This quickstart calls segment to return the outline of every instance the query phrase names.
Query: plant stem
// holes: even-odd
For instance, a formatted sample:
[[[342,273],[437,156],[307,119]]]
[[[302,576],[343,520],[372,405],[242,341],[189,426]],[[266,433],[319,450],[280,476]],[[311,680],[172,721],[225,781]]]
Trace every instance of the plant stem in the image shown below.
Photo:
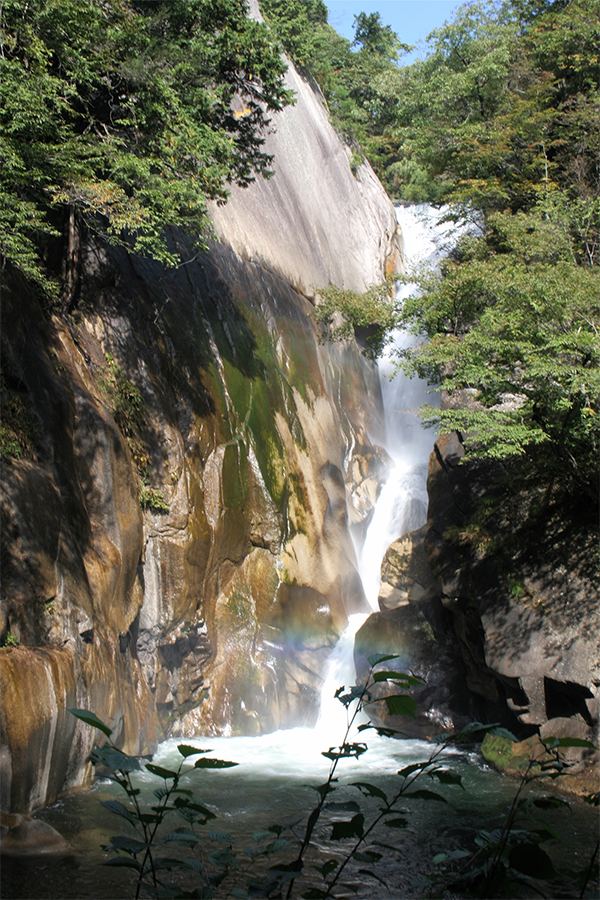
[[[600,848],[600,840],[596,844],[596,845],[593,853],[587,870],[585,879],[579,895],[579,900],[582,900],[587,886],[591,876],[595,860],[597,855]]]
[[[505,823],[503,828],[496,852],[491,866],[479,895],[480,900],[487,900],[490,896],[489,890],[495,874],[497,870],[513,827],[516,816],[518,811],[520,795],[529,782],[529,774],[536,761],[531,758],[522,777],[517,791],[514,797]]]
[[[338,754],[332,762],[327,780],[317,805],[313,810],[308,819],[304,837],[295,861],[299,868],[305,853],[310,843],[311,836],[320,816],[334,776],[341,754]],[[364,703],[364,699],[368,692],[369,688],[374,685],[368,682],[374,667],[371,667],[365,684],[358,698],[355,709],[347,725],[341,747],[345,745],[355,720],[358,714],[362,710]],[[290,899],[292,892],[295,878],[291,878],[286,896],[286,900]]]
[[[384,816],[391,811],[407,790],[439,756],[447,746],[447,742],[444,742],[433,752],[428,760],[419,770],[408,776],[392,800],[387,802],[386,806],[374,820],[364,833],[356,842],[339,867],[332,881],[327,884],[327,891],[328,896],[339,879],[343,871],[361,845],[365,842],[369,835],[381,821]]]

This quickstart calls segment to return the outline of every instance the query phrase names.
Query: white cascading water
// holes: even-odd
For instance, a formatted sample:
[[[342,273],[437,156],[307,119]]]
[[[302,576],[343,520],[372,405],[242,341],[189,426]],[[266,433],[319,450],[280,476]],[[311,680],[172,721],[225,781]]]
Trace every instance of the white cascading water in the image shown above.
[[[394,334],[392,343],[387,352],[378,362],[386,429],[386,434],[383,444],[393,463],[388,479],[382,487],[362,546],[356,546],[358,569],[367,601],[374,612],[379,610],[378,602],[381,567],[386,550],[395,539],[425,524],[427,511],[426,485],[428,460],[434,441],[434,432],[423,427],[417,411],[424,402],[436,402],[437,394],[429,392],[427,382],[418,378],[409,379],[394,366],[394,357],[398,349],[414,345],[416,338],[400,330]],[[408,272],[419,264],[436,262],[447,250],[447,244],[451,243],[450,228],[439,222],[444,213],[425,204],[397,208],[397,217],[403,236],[405,265]],[[348,625],[331,655],[321,694],[321,709],[316,731],[338,734],[345,717],[345,710],[333,695],[340,685],[352,685],[355,678],[353,655],[355,635],[369,614],[350,615]],[[398,298],[403,300],[414,288],[413,283],[399,287]]]
[[[436,404],[438,393],[432,393],[424,380],[417,378],[410,379],[395,368],[394,359],[397,350],[415,345],[417,338],[403,331],[397,331],[388,350],[378,362],[386,428],[384,445],[394,464],[386,482],[382,487],[362,547],[357,549],[358,568],[368,602],[373,610],[378,611],[381,564],[386,551],[392,542],[404,534],[425,524],[427,511],[427,497],[426,486],[428,459],[434,443],[434,433],[422,425],[416,410],[425,402]],[[396,208],[397,217],[403,236],[406,271],[425,263],[435,264],[447,251],[452,242],[452,226],[440,221],[444,213],[425,204]],[[414,290],[413,283],[399,287],[398,299],[402,299]]]

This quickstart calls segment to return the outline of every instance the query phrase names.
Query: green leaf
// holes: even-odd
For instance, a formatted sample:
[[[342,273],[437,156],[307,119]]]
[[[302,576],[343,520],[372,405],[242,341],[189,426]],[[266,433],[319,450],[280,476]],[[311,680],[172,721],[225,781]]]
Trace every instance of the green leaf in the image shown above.
[[[208,832],[208,838],[211,840],[228,845],[232,844],[236,842],[229,833],[223,830],[213,830]]]
[[[393,737],[396,735],[402,735],[403,733],[402,731],[395,729],[389,728],[378,726],[374,729],[379,736],[388,737]]]
[[[329,781],[317,786],[305,785],[316,791],[322,798],[326,796],[337,789],[332,785],[337,782],[337,778],[334,778]]]
[[[510,850],[509,857],[509,862],[512,868],[528,876],[533,878],[546,880],[555,877],[556,873],[551,860],[547,853],[537,844],[533,843],[522,843],[513,846]]]
[[[361,838],[364,832],[364,815],[358,814],[348,821],[333,822],[331,837],[332,840],[341,840],[354,837]]]
[[[430,773],[431,777],[437,778],[442,784],[455,785],[459,786],[464,790],[461,777],[459,774],[453,773],[443,770],[438,770],[436,769]]]
[[[403,799],[413,799],[432,800],[445,803],[449,802],[440,794],[424,789],[420,789],[414,791],[403,793]]]
[[[429,764],[428,760],[427,762],[414,763],[404,767],[400,770],[398,770],[397,774],[402,777],[405,778],[417,771],[424,770]]]
[[[130,837],[112,836],[108,845],[103,846],[103,849],[108,852],[119,850],[137,855],[146,849],[149,844]]]
[[[109,800],[107,801],[100,801],[102,806],[111,812],[125,819],[132,824],[137,825],[138,821],[137,817],[121,803],[116,800]]]
[[[165,870],[170,871],[177,868],[181,868],[181,860],[177,858],[159,857],[155,857],[153,860],[153,866],[155,870]]]
[[[176,797],[173,803],[174,807],[179,810],[180,813],[189,817],[189,814],[198,813],[207,819],[212,819],[217,818],[215,814],[204,806],[196,801],[189,800],[189,797]]]
[[[360,874],[366,875],[372,878],[377,881],[385,887],[387,888],[388,884],[382,878],[372,871],[367,869],[362,868],[358,870]]]
[[[408,821],[402,817],[390,819],[385,819],[384,823],[387,827],[394,828],[403,828],[407,827]]]
[[[142,868],[141,864],[136,860],[129,857],[114,857],[102,863],[103,865],[117,867],[123,867],[132,868],[139,872]]]
[[[568,802],[557,797],[540,797],[532,799],[533,805],[542,809],[550,809],[562,807],[570,808],[570,804]]]
[[[289,864],[278,864],[268,869],[267,874],[269,877],[275,879],[282,884],[295,880],[303,869],[303,860],[295,860]]]
[[[330,859],[322,865],[313,865],[310,867],[320,872],[323,878],[325,879],[338,867],[339,863],[336,859]]]
[[[561,747],[575,747],[591,749],[593,750],[598,749],[591,741],[572,737],[557,738],[559,739],[546,738],[544,742],[551,740],[556,740],[556,746]]]
[[[471,735],[478,732],[483,732],[492,731],[495,729],[500,727],[500,723],[483,724],[483,723],[477,721],[469,723],[463,727],[456,737],[470,736]]]
[[[252,837],[256,842],[260,842],[267,839],[272,839],[273,835],[273,831],[262,831],[253,833]]]
[[[372,654],[367,659],[370,667],[373,668],[382,662],[400,658],[399,654],[393,654],[389,655],[383,654]]]
[[[511,732],[507,729],[503,727],[494,727],[490,729],[490,733],[497,736],[503,737],[513,742],[518,742],[518,738]]]
[[[166,835],[163,839],[166,842],[177,842],[187,844],[194,846],[200,842],[200,838],[195,833],[189,829],[183,828],[179,828],[174,831]]]
[[[415,699],[407,695],[394,695],[383,698],[388,708],[388,712],[392,715],[400,715],[409,716],[414,718],[416,714],[416,704]]]
[[[368,849],[362,852],[357,851],[353,855],[353,859],[359,862],[364,862],[370,864],[376,863],[382,858],[382,854],[379,853],[370,849]]]
[[[210,758],[203,758],[196,761],[194,765],[195,768],[216,769],[220,769],[233,767],[239,765],[237,762],[223,760]]]
[[[105,745],[94,750],[91,755],[91,759],[95,766],[106,766],[113,773],[120,771],[124,772],[139,771],[141,767],[137,758],[124,753],[111,745]],[[131,792],[130,788],[127,788],[127,793]]]
[[[389,681],[399,686],[418,686],[424,683],[421,679],[400,672],[390,671],[379,671],[372,674],[373,682],[385,682]]]
[[[357,758],[368,750],[368,746],[363,743],[347,743],[338,748],[330,748],[329,751],[322,751],[321,755],[332,760],[343,758],[357,757]]]
[[[187,857],[180,860],[181,867],[186,868],[199,874],[204,873],[205,867],[201,860],[191,857]]]
[[[83,722],[91,726],[96,728],[102,732],[109,738],[113,731],[93,713],[86,710],[74,708],[67,708],[67,711]]]
[[[145,768],[151,773],[160,777],[166,780],[167,779],[178,778],[178,773],[174,771],[152,764],[146,764]]]
[[[181,744],[176,747],[178,751],[185,759],[193,755],[202,754],[212,752],[212,749],[203,749]]]
[[[387,803],[387,796],[383,790],[373,784],[365,782],[354,782],[350,785],[356,787],[366,796],[377,797]]]

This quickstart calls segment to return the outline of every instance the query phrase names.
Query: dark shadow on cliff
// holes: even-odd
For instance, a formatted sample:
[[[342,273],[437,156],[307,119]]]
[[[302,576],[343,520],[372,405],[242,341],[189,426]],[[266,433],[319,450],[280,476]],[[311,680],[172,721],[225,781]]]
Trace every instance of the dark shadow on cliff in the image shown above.
[[[469,688],[486,700],[488,716],[503,695],[514,710],[535,710],[533,723],[547,705],[550,712],[567,708],[550,683],[568,676],[568,667],[576,657],[580,661],[573,673],[569,696],[572,709],[584,706],[588,691],[585,683],[576,683],[593,664],[593,642],[586,637],[598,613],[597,556],[595,512],[583,494],[574,490],[572,481],[549,478],[543,483],[527,459],[514,461],[462,460],[465,452],[456,434],[438,439],[429,477],[430,506],[426,542],[429,559],[441,588],[443,601],[454,617],[454,627],[468,672]],[[544,677],[548,683],[549,698],[544,696]]]

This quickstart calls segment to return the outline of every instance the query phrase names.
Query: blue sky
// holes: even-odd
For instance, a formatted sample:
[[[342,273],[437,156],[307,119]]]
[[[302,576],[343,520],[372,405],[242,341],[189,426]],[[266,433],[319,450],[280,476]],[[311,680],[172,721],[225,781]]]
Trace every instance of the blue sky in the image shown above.
[[[329,13],[329,23],[341,34],[349,39],[353,38],[353,17],[363,11],[368,14],[378,11],[384,24],[390,25],[404,43],[415,45],[426,38],[430,31],[452,18],[453,11],[461,4],[460,0],[325,0]],[[409,62],[421,54],[417,53],[403,58],[403,62]]]

